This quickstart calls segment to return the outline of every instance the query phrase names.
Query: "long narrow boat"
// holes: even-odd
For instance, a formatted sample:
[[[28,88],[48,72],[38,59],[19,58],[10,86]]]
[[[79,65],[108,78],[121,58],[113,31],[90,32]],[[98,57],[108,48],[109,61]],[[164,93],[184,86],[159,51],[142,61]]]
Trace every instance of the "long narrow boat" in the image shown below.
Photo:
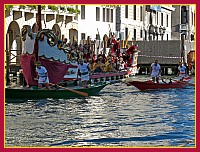
[[[5,95],[6,101],[7,103],[12,102],[15,100],[20,99],[26,100],[28,99],[32,100],[33,99],[45,99],[49,98],[56,99],[64,99],[79,98],[83,98],[85,97],[80,94],[70,90],[72,90],[72,88],[71,87],[69,91],[63,88],[56,90],[51,90],[32,88],[34,87],[28,88],[23,88],[18,87],[14,88],[5,88]],[[87,96],[94,96],[99,94],[99,92],[108,84],[101,84],[99,85],[94,85],[87,88],[83,88],[79,87],[73,88],[73,89],[74,90],[86,93],[89,95]],[[14,99],[14,100],[10,100],[10,99]]]
[[[185,88],[189,83],[188,83],[191,78],[189,77],[185,79],[187,81],[176,81],[169,83],[155,83],[150,80],[148,81],[133,81],[127,82],[127,85],[130,86],[131,86],[131,85],[136,87],[137,88],[142,91],[154,90],[167,89]]]

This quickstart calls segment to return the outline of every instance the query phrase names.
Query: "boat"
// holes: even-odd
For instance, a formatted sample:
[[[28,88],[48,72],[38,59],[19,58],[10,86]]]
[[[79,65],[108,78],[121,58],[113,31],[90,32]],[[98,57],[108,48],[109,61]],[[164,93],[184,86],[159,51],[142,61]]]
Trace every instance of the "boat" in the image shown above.
[[[59,48],[59,40],[56,34],[52,30],[48,29],[40,29],[37,33],[33,33],[31,27],[28,25],[24,25],[22,29],[22,34],[21,32],[22,40],[22,53],[20,59],[20,63],[23,73],[23,75],[28,87],[21,87],[7,86],[5,89],[5,96],[7,103],[11,99],[15,100],[18,99],[43,99],[50,98],[57,99],[80,98],[96,95],[107,85],[106,83],[102,84],[100,83],[92,85],[87,88],[83,88],[79,86],[67,87],[63,87],[59,85],[69,68],[77,67],[77,62],[73,62],[68,59],[68,52],[67,48]],[[48,71],[49,83],[57,86],[59,88],[53,89],[37,89],[37,85],[35,65],[36,61],[41,61],[42,65],[46,67],[47,71]]]
[[[21,87],[7,86],[5,89],[5,94],[6,102],[11,102],[19,101],[16,99],[21,99],[25,100],[30,99],[30,100],[35,99],[43,99],[50,98],[57,99],[82,98],[90,96],[98,95],[98,93],[108,84],[104,83],[104,84],[100,83],[95,85],[92,85],[87,88],[83,88],[79,86],[68,87],[64,87],[58,84],[63,80],[63,77],[68,69],[72,67],[76,66],[75,63],[70,62],[67,58],[66,51],[58,49],[57,45],[53,44],[56,38],[52,30],[45,29],[40,31],[37,33],[30,33],[30,26],[24,26],[22,32],[23,43],[22,41],[23,48],[22,53],[20,60],[20,63],[23,70],[23,75],[29,87]],[[35,66],[35,62],[37,58],[47,69],[50,81],[49,84],[52,86],[56,86],[59,88],[49,89],[50,90],[44,89],[37,89],[37,80],[35,80],[36,75]],[[37,46],[33,45],[37,43]],[[48,40],[51,39],[51,41]]]
[[[67,88],[62,88],[55,90],[34,89],[37,85],[37,80],[35,80],[37,75],[35,69],[35,65],[36,61],[40,61],[42,65],[46,68],[48,72],[49,82],[57,85],[64,80],[68,81],[76,79],[77,82],[77,70],[78,64],[76,61],[70,60],[69,56],[69,52],[68,48],[61,45],[62,41],[58,39],[58,37],[54,31],[50,29],[41,29],[41,20],[38,18],[37,22],[38,26],[38,31],[34,34],[30,25],[24,25],[21,30],[22,44],[22,53],[20,59],[20,63],[23,73],[24,78],[26,82],[30,88],[13,87],[6,87],[5,90],[6,99],[13,98],[13,99],[24,98],[24,99],[29,98],[33,99],[50,98],[67,98],[86,97],[82,95],[87,92],[88,96],[97,95],[101,89],[105,88],[105,84],[101,86],[101,82],[106,83],[107,81],[111,82],[119,79],[123,79],[127,75],[128,71],[120,71],[113,73],[103,73],[95,74],[91,75],[91,87],[87,88],[78,88],[78,86],[74,86],[70,89],[67,83]],[[137,54],[132,58],[137,60]],[[136,68],[135,65],[136,62],[134,62],[134,68]],[[69,74],[66,78],[66,74]]]
[[[18,99],[21,99],[25,101],[30,100],[37,99],[35,100],[41,99],[45,99],[49,98],[56,99],[66,99],[79,98],[83,98],[87,97],[86,95],[90,96],[94,96],[98,95],[101,90],[107,85],[105,82],[104,84],[92,85],[87,88],[78,87],[78,86],[71,88],[62,87],[58,89],[49,89],[51,90],[44,89],[40,89],[35,86],[33,87],[28,88],[14,87],[13,88],[9,87],[5,88],[5,93],[6,103],[15,102],[22,102]]]
[[[134,86],[140,90],[143,91],[156,90],[165,89],[169,89],[184,88],[190,84],[189,82],[191,79],[191,77],[186,77],[188,78],[184,79],[186,81],[177,81],[166,83],[155,83],[150,80],[146,81],[134,81],[126,82],[128,86]]]

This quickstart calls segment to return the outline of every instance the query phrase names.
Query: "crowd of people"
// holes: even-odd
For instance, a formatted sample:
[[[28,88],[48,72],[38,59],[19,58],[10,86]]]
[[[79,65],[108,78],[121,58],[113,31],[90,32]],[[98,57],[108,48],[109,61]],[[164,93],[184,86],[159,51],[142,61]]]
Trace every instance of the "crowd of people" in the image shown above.
[[[72,44],[68,43],[66,38],[61,42],[59,44],[58,48],[63,50],[66,51],[68,59],[72,62],[78,62],[79,59],[83,59],[84,62],[87,63],[90,68],[92,73],[99,73],[114,72],[124,70],[128,67],[132,65],[132,56],[133,52],[128,52],[128,53],[120,51],[120,39],[115,40],[115,39],[114,35],[109,41],[107,48],[108,47],[110,52],[106,52],[106,50],[104,47],[100,52],[99,50],[99,54],[95,54],[93,50],[92,52],[91,45],[89,44],[79,44],[79,46],[76,40]]]

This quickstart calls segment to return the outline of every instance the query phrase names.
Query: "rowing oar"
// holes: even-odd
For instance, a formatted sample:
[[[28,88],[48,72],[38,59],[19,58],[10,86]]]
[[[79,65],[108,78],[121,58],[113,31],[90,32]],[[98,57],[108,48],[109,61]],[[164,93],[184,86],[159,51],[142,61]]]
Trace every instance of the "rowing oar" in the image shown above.
[[[195,84],[184,81],[177,80],[173,78],[174,79],[170,78],[164,78],[166,79],[170,79],[175,81],[179,83],[185,84],[191,86],[195,86]]]
[[[195,86],[195,84],[183,81],[176,81],[179,83],[185,84],[191,86]]]
[[[57,86],[64,89],[75,93],[81,95],[85,97],[88,97],[88,93],[83,92],[75,90],[69,88],[63,87],[59,85],[51,83],[48,83],[48,84]]]

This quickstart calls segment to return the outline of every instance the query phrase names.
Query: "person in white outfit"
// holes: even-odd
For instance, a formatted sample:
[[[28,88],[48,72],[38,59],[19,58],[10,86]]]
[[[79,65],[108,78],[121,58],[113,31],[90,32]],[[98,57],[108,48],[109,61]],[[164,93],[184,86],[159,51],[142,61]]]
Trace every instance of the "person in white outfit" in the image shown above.
[[[186,66],[183,65],[182,62],[179,62],[178,70],[178,74],[176,75],[178,75],[178,79],[182,81],[183,81],[183,80],[187,75],[187,70]]]
[[[159,78],[161,75],[161,67],[158,63],[158,60],[155,60],[155,62],[151,64],[150,68],[150,72],[152,79],[153,82],[157,81],[155,82],[159,83]]]
[[[84,88],[88,87],[87,84],[90,78],[89,73],[90,69],[88,65],[88,64],[83,62],[83,59],[79,59],[78,62],[79,62],[78,66],[78,70],[77,77],[78,79],[78,74],[81,78],[82,84],[83,89]]]
[[[43,87],[44,84],[46,88],[49,89],[49,80],[47,71],[45,67],[41,65],[41,64],[38,60],[36,63],[36,68],[38,83],[38,87],[41,88]]]

